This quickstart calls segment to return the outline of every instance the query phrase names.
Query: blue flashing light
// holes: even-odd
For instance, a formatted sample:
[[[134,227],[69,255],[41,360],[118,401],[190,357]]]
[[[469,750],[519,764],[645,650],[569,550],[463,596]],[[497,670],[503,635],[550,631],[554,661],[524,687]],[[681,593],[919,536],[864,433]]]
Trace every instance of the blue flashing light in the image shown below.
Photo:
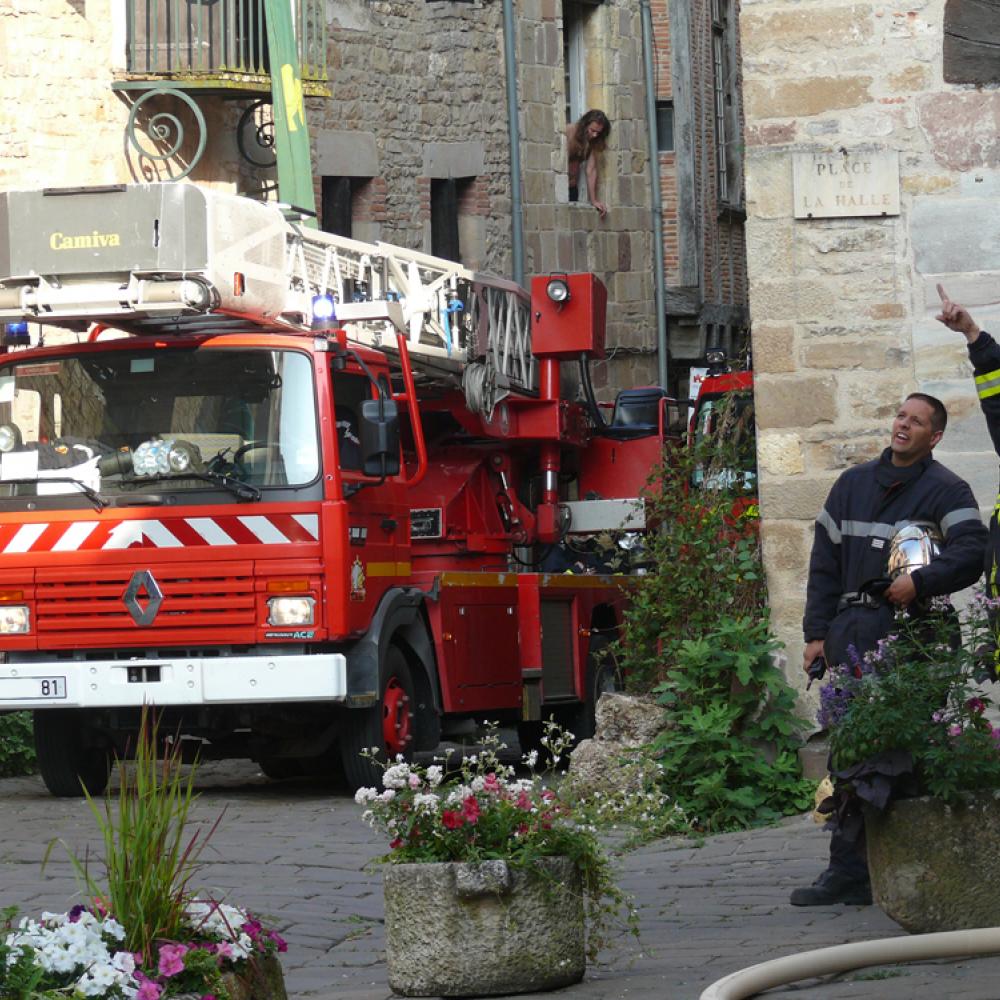
[[[321,323],[324,324],[336,321],[336,316],[335,305],[333,297],[329,295],[316,295],[312,300],[312,310],[313,324]]]
[[[6,323],[4,329],[4,342],[8,345],[17,345],[21,346],[30,344],[30,335],[27,321],[19,321],[21,322]]]

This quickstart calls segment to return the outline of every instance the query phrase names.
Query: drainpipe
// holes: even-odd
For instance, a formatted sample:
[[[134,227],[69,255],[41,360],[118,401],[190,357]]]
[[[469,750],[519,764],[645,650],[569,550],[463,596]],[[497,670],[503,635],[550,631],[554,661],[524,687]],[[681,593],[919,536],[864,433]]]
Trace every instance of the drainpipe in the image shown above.
[[[654,298],[657,326],[657,352],[659,385],[666,390],[668,375],[667,331],[664,266],[662,205],[662,196],[660,183],[654,66],[653,61],[653,30],[649,0],[640,0],[646,100],[647,130],[649,149],[650,179],[654,260]]]
[[[519,108],[517,88],[516,55],[516,42],[513,0],[503,0],[503,20],[506,87],[510,157],[510,171],[512,226],[512,257],[513,281],[524,287],[524,246],[521,185],[522,179],[520,152]]]

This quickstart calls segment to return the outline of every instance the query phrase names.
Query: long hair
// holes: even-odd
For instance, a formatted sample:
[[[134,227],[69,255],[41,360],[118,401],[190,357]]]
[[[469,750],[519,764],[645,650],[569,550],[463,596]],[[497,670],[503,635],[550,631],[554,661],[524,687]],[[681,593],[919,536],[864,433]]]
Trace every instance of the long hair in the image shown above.
[[[574,131],[575,141],[581,152],[581,159],[587,159],[592,150],[603,150],[611,131],[611,123],[608,117],[601,109],[591,109],[584,113],[576,123]],[[603,130],[601,136],[592,142],[587,134],[588,125],[595,122],[599,123]]]

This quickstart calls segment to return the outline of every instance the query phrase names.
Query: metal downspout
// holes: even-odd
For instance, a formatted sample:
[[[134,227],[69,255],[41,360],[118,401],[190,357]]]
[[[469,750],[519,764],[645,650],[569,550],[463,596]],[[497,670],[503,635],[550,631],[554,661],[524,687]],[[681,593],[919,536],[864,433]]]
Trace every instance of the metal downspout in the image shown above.
[[[653,30],[649,0],[640,0],[646,101],[647,131],[649,146],[650,179],[654,261],[654,302],[657,324],[657,353],[659,386],[667,389],[668,367],[663,237],[662,202],[659,167],[655,82],[653,55]]]
[[[520,150],[519,107],[517,88],[516,57],[516,42],[513,0],[503,0],[503,16],[505,71],[510,159],[511,208],[512,218],[512,278],[518,284],[524,287],[524,244],[521,189],[522,177]]]

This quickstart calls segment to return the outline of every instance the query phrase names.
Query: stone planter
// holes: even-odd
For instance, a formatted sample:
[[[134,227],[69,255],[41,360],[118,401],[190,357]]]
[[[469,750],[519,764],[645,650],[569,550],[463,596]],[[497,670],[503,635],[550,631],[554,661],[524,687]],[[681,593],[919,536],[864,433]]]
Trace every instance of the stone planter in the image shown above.
[[[894,801],[884,813],[866,809],[865,816],[868,856],[875,902],[893,919],[909,932],[920,933],[997,926],[1000,922],[1000,792],[988,791],[965,795],[961,803],[951,807],[936,799],[927,797]]]
[[[585,971],[585,932],[582,888],[579,872],[567,858],[542,859],[535,870],[512,869],[506,862],[399,864],[386,866],[384,877],[387,961],[390,987],[403,996],[490,996],[559,988],[581,981]]]

